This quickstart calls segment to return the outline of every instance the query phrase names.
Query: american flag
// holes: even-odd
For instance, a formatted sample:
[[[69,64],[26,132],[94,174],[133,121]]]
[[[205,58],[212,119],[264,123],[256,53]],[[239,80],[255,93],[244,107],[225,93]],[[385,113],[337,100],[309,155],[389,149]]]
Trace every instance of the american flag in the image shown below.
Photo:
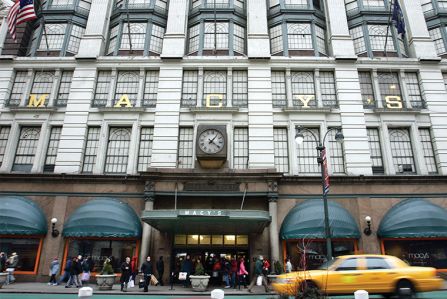
[[[7,17],[8,28],[10,33],[14,40],[16,39],[16,26],[24,22],[33,20],[37,18],[35,13],[34,6],[34,0],[17,0],[12,7],[11,7]]]

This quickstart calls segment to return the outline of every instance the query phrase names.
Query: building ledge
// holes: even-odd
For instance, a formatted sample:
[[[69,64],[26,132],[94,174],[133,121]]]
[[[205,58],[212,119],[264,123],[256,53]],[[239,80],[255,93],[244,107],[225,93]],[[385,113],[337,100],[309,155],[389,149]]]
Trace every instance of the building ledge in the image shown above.
[[[202,112],[205,113],[213,112],[222,113],[235,112],[239,112],[239,108],[235,107],[218,107],[220,108],[214,107],[216,108],[210,107],[191,107],[190,110],[191,112],[202,113]]]
[[[297,112],[314,113],[331,113],[333,108],[320,108],[314,107],[310,108],[292,107],[286,107],[288,108],[283,108],[283,111],[286,112]]]

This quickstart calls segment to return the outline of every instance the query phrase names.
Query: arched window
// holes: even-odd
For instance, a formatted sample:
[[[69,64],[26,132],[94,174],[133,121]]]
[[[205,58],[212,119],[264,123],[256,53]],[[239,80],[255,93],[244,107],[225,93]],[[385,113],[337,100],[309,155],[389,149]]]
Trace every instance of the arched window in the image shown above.
[[[131,135],[131,128],[110,128],[108,144],[106,157],[105,168],[105,173],[126,173],[127,169],[129,150]]]
[[[389,129],[389,135],[392,155],[393,159],[393,163],[395,168],[396,173],[416,173],[414,158],[409,130],[405,128],[404,129],[400,128],[401,129]]]

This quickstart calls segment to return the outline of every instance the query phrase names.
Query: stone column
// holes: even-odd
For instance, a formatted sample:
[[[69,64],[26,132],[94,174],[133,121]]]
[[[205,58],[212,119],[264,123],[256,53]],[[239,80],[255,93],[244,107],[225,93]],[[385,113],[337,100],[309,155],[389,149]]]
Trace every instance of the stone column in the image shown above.
[[[332,45],[332,52],[333,56],[337,59],[356,59],[353,42],[350,35],[347,21],[345,5],[343,0],[326,0],[327,21],[330,41],[329,40],[329,44]]]
[[[269,193],[268,197],[269,205],[269,213],[271,217],[271,222],[269,226],[270,251],[271,257],[270,255],[270,260],[273,267],[274,261],[280,261],[279,252],[279,237],[277,213],[278,187],[277,182],[269,182]]]
[[[139,261],[140,266],[146,259],[149,254],[150,248],[150,242],[151,238],[152,228],[149,224],[143,223],[142,237],[141,241]],[[153,210],[155,197],[154,194],[154,190],[155,186],[154,182],[146,181],[145,186],[144,194],[145,206],[145,210]]]
[[[186,37],[187,33],[188,9],[188,5],[189,1],[185,0],[170,0],[167,25],[166,32],[163,41],[163,49],[161,55],[162,58],[182,58],[184,54]]]
[[[270,41],[268,32],[267,19],[267,12],[266,1],[252,0],[248,0],[247,3],[247,52],[249,58],[270,58]]]

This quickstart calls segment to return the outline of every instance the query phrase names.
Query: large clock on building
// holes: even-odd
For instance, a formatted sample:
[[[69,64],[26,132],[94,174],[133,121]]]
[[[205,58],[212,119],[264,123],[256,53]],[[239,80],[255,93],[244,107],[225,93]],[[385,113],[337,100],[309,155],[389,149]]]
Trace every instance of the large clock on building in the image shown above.
[[[218,168],[222,167],[225,163],[227,159],[227,140],[226,125],[199,125],[197,131],[196,152],[196,156],[199,163],[201,167],[206,168]]]

